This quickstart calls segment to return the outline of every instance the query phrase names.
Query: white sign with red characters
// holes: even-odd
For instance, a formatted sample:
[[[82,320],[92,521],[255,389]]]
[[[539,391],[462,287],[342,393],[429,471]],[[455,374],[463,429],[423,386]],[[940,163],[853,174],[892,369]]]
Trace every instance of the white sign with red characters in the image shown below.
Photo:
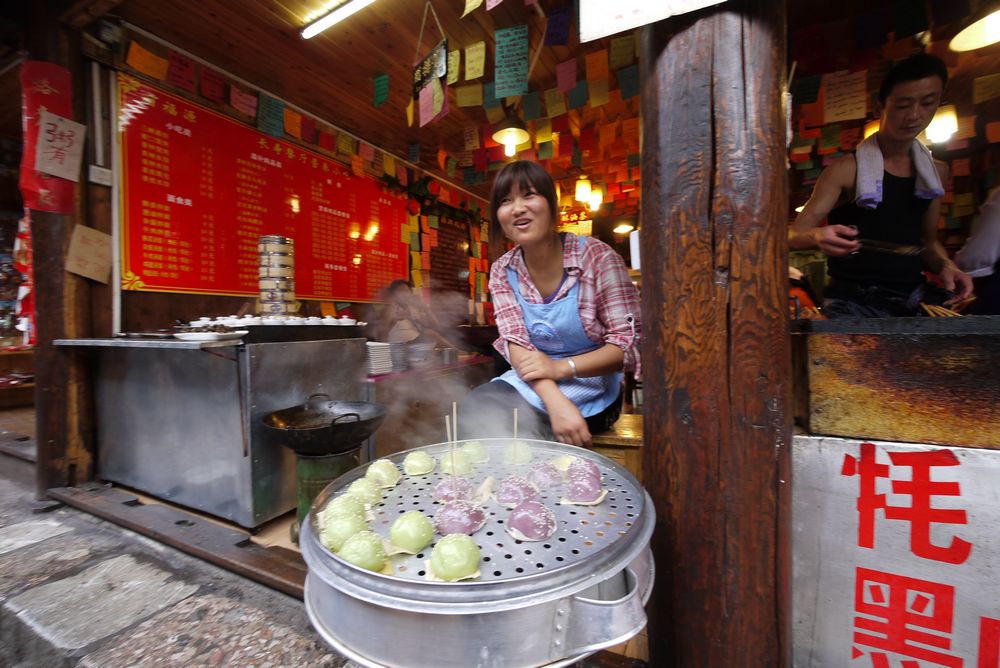
[[[86,126],[46,111],[41,111],[39,115],[35,168],[38,171],[73,181],[78,181],[84,145]]]
[[[793,446],[793,665],[797,667],[878,668],[1000,668],[1000,451],[927,445],[797,436]]]

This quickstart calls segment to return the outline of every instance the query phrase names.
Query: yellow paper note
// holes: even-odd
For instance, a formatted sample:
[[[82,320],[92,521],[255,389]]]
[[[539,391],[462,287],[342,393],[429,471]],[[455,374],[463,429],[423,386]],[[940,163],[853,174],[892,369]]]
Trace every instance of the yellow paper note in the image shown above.
[[[155,55],[141,46],[138,42],[133,40],[130,45],[127,57],[127,64],[134,69],[142,73],[162,81],[166,77],[169,63],[168,60]]]
[[[970,192],[968,193],[956,193],[954,196],[954,208],[965,207],[974,207],[974,194]]]
[[[466,80],[472,80],[483,76],[485,63],[485,41],[479,41],[466,48]]]
[[[1000,96],[1000,73],[976,78],[973,82],[973,103],[978,104]]]
[[[960,117],[957,118],[958,129],[953,137],[956,139],[970,139],[976,137],[976,129],[975,127],[976,115]]]
[[[465,8],[462,14],[463,18],[470,13],[482,5],[482,0],[466,0]]]
[[[592,108],[602,106],[608,102],[608,80],[603,79],[590,82],[588,87],[589,101]]]
[[[551,122],[550,118],[540,118],[535,121],[535,134],[536,140],[540,143],[550,141],[552,137]]]
[[[611,39],[610,58],[611,68],[617,70],[629,65],[634,61],[635,51],[635,35],[633,33],[626,36]]]
[[[566,107],[565,98],[562,92],[557,88],[552,88],[545,91],[546,113],[548,117],[552,117],[560,115],[566,112]]]
[[[446,84],[450,85],[456,84],[459,79],[460,71],[460,50],[448,51],[447,68]]]
[[[338,134],[337,143],[337,153],[344,155],[354,155],[354,141],[352,137],[343,132]]]
[[[505,115],[503,108],[499,106],[490,109],[486,109],[487,120],[491,123],[495,124],[499,122],[504,119]]]
[[[423,284],[423,276],[421,271],[417,270],[411,272],[411,282],[414,288],[422,288]]]
[[[457,87],[456,86],[457,106],[462,107],[482,106],[483,102],[483,91],[481,82]]]
[[[413,125],[414,115],[414,101],[412,95],[406,108],[406,112],[407,122],[408,127]]]
[[[410,251],[410,263],[411,271],[417,272],[421,270],[422,266],[422,255],[421,251]]]
[[[439,78],[433,78],[430,83],[432,96],[432,113],[435,118],[442,110],[444,102],[444,93]]]
[[[385,174],[395,175],[396,167],[395,158],[392,154],[384,153],[383,156],[383,170]]]

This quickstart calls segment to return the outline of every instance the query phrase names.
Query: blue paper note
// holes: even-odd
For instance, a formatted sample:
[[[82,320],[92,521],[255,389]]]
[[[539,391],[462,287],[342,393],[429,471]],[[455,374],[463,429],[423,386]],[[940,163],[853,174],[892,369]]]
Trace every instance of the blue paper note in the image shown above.
[[[276,137],[282,137],[284,134],[284,103],[278,100],[261,93],[258,97],[257,122],[257,127],[267,134]]]
[[[377,76],[373,77],[373,86],[374,90],[373,97],[373,103],[375,107],[378,107],[388,100],[389,80],[388,74],[382,74]]]
[[[554,149],[553,142],[549,141],[547,142],[542,142],[538,144],[538,159],[540,160],[551,159],[554,154]]]
[[[545,45],[566,45],[568,41],[571,19],[571,7],[564,7],[564,8],[550,12],[547,18],[547,24],[545,38]]]
[[[588,86],[587,81],[581,80],[569,91],[568,98],[568,108],[573,109],[580,108],[587,104],[588,96]]]
[[[495,30],[495,97],[517,96],[527,92],[528,58],[528,25],[522,25],[509,28]]]
[[[525,94],[522,98],[522,104],[524,120],[533,120],[541,117],[541,103],[539,93],[534,91]]]
[[[616,71],[617,77],[622,99],[626,100],[639,94],[639,84],[638,67],[636,64]]]
[[[483,85],[483,107],[487,109],[496,108],[500,106],[500,103],[495,94],[495,82],[488,82]]]
[[[413,143],[409,144],[408,149],[407,155],[410,162],[415,164],[419,162],[420,158],[420,145],[417,141]]]

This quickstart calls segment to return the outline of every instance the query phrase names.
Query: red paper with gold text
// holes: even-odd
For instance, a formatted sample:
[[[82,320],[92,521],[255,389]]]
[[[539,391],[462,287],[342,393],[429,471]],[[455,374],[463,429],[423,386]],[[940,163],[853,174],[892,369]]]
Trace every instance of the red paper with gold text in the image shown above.
[[[123,191],[122,287],[129,290],[242,295],[258,295],[258,240],[261,235],[280,234],[294,239],[296,294],[298,298],[355,301],[373,300],[385,285],[408,274],[407,246],[401,242],[401,227],[406,221],[406,200],[368,175],[358,176],[332,159],[269,136],[225,116],[123,74],[119,83]]]

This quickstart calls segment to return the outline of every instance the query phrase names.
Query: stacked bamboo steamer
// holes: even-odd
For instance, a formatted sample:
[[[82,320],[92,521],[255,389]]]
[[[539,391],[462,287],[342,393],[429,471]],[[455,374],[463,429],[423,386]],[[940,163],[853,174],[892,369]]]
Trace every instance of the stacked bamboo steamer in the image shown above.
[[[286,315],[296,312],[294,276],[294,244],[291,238],[278,235],[265,235],[260,238],[258,246],[260,262],[259,267],[259,286],[260,292],[259,311],[261,315]]]

